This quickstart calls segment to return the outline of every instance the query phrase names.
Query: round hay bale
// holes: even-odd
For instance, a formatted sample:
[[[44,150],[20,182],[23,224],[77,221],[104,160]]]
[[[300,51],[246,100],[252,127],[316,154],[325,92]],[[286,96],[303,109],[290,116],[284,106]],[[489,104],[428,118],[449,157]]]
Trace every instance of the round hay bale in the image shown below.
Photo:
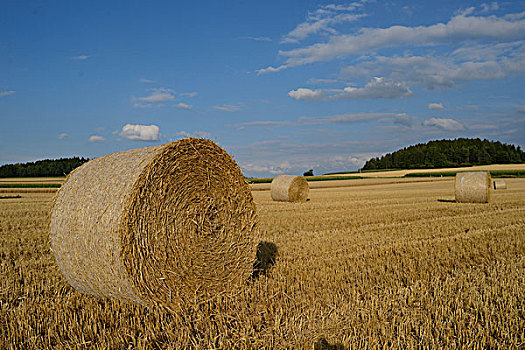
[[[307,200],[309,192],[309,188],[308,183],[305,178],[301,176],[287,175],[278,175],[272,180],[271,187],[271,196],[274,201],[295,202],[303,202]]]
[[[209,140],[188,138],[155,147],[136,149],[112,154],[86,162],[70,174],[56,196],[51,218],[50,231],[51,246],[57,265],[70,284],[79,291],[102,297],[116,298],[145,305],[160,304],[172,310],[177,309],[187,301],[232,294],[250,277],[256,257],[256,210],[250,190],[237,164],[224,150]]]
[[[498,179],[493,181],[493,186],[494,190],[508,189],[505,181],[501,179]]]
[[[466,172],[462,173],[457,173],[455,181],[455,198],[457,203],[486,203],[490,201],[491,189],[491,177],[489,172]]]

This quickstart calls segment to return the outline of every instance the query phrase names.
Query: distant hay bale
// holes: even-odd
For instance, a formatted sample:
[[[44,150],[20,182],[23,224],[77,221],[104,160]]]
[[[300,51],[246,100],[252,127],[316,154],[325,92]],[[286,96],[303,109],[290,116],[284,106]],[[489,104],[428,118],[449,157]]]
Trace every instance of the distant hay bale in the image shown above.
[[[250,190],[237,164],[224,150],[209,140],[189,138],[155,147],[142,148],[112,154],[89,161],[71,173],[56,196],[51,218],[50,233],[51,246],[57,265],[70,284],[79,291],[102,297],[108,297],[145,305],[160,304],[172,310],[176,309],[186,301],[231,294],[251,276],[257,243],[255,234],[256,212]]]
[[[309,192],[309,188],[308,183],[305,178],[301,176],[287,175],[277,175],[273,180],[271,184],[271,196],[274,201],[295,202],[302,202],[307,200]]]
[[[455,198],[457,203],[486,203],[490,201],[491,189],[491,177],[489,172],[466,172],[462,173],[457,173],[455,183]]]
[[[505,181],[501,179],[498,179],[493,181],[493,186],[494,190],[508,189]]]

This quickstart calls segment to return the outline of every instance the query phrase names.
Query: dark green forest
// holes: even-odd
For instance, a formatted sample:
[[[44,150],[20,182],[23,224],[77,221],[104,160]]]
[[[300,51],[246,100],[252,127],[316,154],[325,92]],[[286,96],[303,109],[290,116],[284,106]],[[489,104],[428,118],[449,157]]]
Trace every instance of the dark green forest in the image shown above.
[[[78,157],[71,158],[49,159],[25,163],[9,164],[0,166],[0,178],[11,177],[49,177],[64,176],[70,173],[71,171],[89,160],[88,158]]]
[[[390,169],[417,169],[440,168],[493,164],[525,163],[525,154],[519,146],[510,145],[495,141],[476,139],[461,138],[452,140],[440,140],[430,141],[427,143],[410,146],[386,155],[368,160],[361,170]]]

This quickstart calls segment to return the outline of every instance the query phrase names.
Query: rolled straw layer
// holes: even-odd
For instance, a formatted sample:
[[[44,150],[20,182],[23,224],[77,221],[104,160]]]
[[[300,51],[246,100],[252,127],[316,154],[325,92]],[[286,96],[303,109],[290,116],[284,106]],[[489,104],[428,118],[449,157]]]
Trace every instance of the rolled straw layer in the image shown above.
[[[455,181],[455,198],[457,203],[486,203],[490,201],[491,189],[491,177],[489,172],[466,172],[462,173],[457,173]]]
[[[209,140],[189,138],[159,146],[120,152],[89,161],[70,174],[57,195],[52,213],[50,237],[52,250],[57,264],[69,283],[79,291],[102,297],[109,297],[142,304],[160,304],[173,309],[182,302],[232,293],[247,279],[252,271],[256,248],[255,225],[256,221],[255,206],[248,186],[238,166],[226,152]]]
[[[271,196],[274,201],[295,202],[299,202],[306,201],[308,197],[309,192],[309,188],[308,183],[305,178],[301,176],[287,175],[278,175],[272,180],[271,187]]]

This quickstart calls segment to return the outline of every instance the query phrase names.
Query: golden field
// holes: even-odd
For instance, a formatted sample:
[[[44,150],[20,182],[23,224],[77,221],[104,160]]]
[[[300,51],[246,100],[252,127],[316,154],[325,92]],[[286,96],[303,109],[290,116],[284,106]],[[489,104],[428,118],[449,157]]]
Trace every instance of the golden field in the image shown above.
[[[525,346],[525,179],[506,179],[508,190],[495,191],[490,204],[454,204],[454,178],[445,178],[438,181],[423,180],[394,183],[369,180],[351,180],[351,187],[311,188],[309,202],[298,204],[272,202],[269,191],[264,188],[252,192],[258,208],[259,228],[264,242],[277,249],[275,264],[257,278],[246,282],[246,287],[233,298],[206,302],[182,314],[170,314],[166,312],[80,294],[70,287],[54,263],[48,240],[48,223],[53,193],[20,193],[22,198],[0,199],[0,349],[90,348],[99,349],[179,349],[192,348],[291,349],[486,348],[519,349]]]

